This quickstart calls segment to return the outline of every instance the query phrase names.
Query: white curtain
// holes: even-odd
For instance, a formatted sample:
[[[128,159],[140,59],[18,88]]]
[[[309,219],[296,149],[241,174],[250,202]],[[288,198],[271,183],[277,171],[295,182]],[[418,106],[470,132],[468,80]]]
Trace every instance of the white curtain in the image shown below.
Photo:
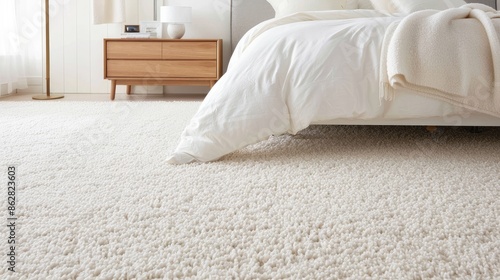
[[[9,94],[15,92],[16,89],[26,88],[27,86],[26,76],[24,68],[24,57],[25,51],[21,40],[22,36],[19,32],[19,13],[18,0],[0,0],[0,26],[3,31],[0,37],[0,94]]]

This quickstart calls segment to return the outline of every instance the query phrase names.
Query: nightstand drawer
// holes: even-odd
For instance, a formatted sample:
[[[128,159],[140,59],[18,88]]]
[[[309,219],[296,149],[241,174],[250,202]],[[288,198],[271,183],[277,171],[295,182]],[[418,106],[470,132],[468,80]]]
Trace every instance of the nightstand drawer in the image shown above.
[[[217,61],[213,60],[201,61],[192,60],[188,61],[144,61],[122,60],[109,60],[107,63],[107,77],[111,77],[152,78],[208,78],[217,79]]]
[[[213,60],[217,59],[217,42],[163,42],[162,45],[162,59],[172,59],[195,60]]]
[[[162,42],[126,42],[112,41],[107,43],[107,59],[161,59],[162,53]]]

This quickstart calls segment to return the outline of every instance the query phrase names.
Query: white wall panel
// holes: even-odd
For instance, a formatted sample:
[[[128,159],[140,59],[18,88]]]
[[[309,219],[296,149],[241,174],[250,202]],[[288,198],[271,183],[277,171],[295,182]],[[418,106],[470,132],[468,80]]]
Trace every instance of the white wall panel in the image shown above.
[[[90,64],[91,86],[91,93],[104,93],[109,92],[109,81],[103,79],[103,38],[106,38],[108,35],[108,25],[104,24],[99,25],[90,25]]]
[[[86,2],[84,1],[71,0],[66,2],[62,8],[63,16],[63,35],[64,33],[63,42],[63,73],[64,77],[63,86],[64,84],[63,91],[66,93],[78,93],[78,69],[79,71],[78,58],[79,55],[78,50],[78,34],[80,31],[78,28],[78,12],[77,10],[78,2]],[[86,27],[82,26],[82,31],[83,33]]]
[[[91,6],[90,1],[75,1],[77,4],[77,8],[75,33],[77,37],[76,52],[77,59],[76,60],[76,74],[77,78],[76,85],[76,93],[91,93],[91,69],[90,65],[91,47],[91,30]]]

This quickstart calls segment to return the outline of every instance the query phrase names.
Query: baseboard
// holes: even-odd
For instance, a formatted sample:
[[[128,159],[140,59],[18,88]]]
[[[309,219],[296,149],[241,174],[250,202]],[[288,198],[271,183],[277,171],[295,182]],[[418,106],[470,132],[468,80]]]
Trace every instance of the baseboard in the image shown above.
[[[43,81],[42,77],[27,77],[27,83],[28,87],[24,89],[18,89],[17,88],[16,93],[30,93],[38,94],[43,92]]]

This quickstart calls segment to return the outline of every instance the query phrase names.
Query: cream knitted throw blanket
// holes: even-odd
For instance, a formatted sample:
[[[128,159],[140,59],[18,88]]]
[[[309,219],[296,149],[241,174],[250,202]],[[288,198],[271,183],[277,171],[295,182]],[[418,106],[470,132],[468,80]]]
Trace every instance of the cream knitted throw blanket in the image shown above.
[[[500,43],[498,35],[500,28],[500,13],[490,7],[480,4],[469,4],[458,8],[454,8],[442,11],[428,10],[412,13],[399,22],[392,23],[387,31],[382,48],[381,65],[381,97],[389,100],[393,98],[397,88],[406,88],[414,90],[422,94],[448,102],[465,108],[500,117]]]

